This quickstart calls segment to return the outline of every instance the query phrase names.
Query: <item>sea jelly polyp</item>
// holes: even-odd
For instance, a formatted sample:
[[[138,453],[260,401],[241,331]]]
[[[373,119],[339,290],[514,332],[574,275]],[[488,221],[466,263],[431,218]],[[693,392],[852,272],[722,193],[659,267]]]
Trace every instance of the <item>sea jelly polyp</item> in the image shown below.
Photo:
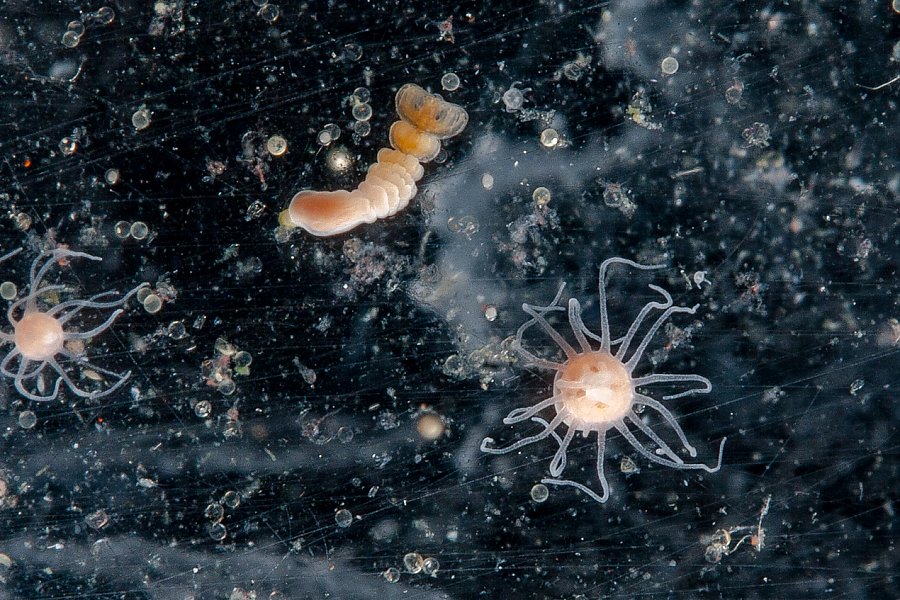
[[[417,193],[416,183],[425,174],[422,165],[435,159],[441,149],[441,141],[458,135],[468,123],[468,113],[460,106],[446,101],[414,84],[406,84],[396,93],[395,104],[400,119],[391,126],[389,136],[391,147],[379,150],[376,163],[370,166],[364,181],[354,190],[321,191],[303,190],[294,195],[287,209],[280,214],[279,223],[286,228],[302,228],[315,236],[330,236],[346,232],[360,225],[391,216],[402,210]]]
[[[663,265],[642,265],[623,258],[609,258],[600,265],[599,280],[600,336],[594,333],[582,322],[580,302],[570,298],[567,308],[559,304],[564,284],[548,306],[523,304],[523,309],[531,318],[517,330],[514,347],[529,364],[556,371],[551,396],[531,406],[513,409],[502,421],[508,425],[531,421],[541,426],[541,431],[505,447],[495,447],[493,438],[486,437],[481,444],[481,451],[491,454],[506,454],[549,437],[556,441],[558,448],[549,466],[550,477],[540,480],[545,484],[574,487],[600,503],[606,502],[610,492],[604,469],[606,435],[613,428],[641,455],[652,462],[677,469],[700,470],[713,474],[721,468],[725,439],[721,439],[717,464],[713,467],[700,463],[686,463],[653,428],[642,420],[635,407],[651,408],[673,432],[691,458],[698,454],[674,416],[663,404],[636,390],[656,384],[689,384],[691,389],[662,397],[667,400],[711,392],[712,384],[706,377],[694,374],[652,374],[635,377],[634,373],[652,337],[671,315],[678,313],[694,314],[697,307],[678,307],[666,290],[651,284],[650,288],[664,299],[645,304],[622,338],[613,339],[610,331],[606,298],[606,273],[611,265],[625,265],[644,270],[660,269]],[[568,447],[578,431],[586,438],[592,433],[597,433],[596,472],[601,490],[600,494],[584,484],[561,477],[566,466]],[[539,326],[565,354],[565,361],[558,362],[536,356],[522,346],[523,334],[535,325]],[[579,348],[574,347],[546,321],[548,313],[567,311],[570,326]],[[656,311],[661,311],[630,354],[630,350],[642,325]],[[555,414],[549,422],[537,415],[552,408]],[[643,434],[652,445],[648,447],[635,433]],[[559,426],[566,426],[564,436],[556,432]]]
[[[63,292],[68,288],[64,285],[42,285],[44,279],[53,265],[72,259],[82,258],[100,262],[100,257],[65,249],[56,249],[36,258],[31,265],[28,293],[11,304],[7,311],[7,319],[13,330],[12,334],[0,331],[0,341],[12,343],[13,347],[0,362],[0,373],[13,380],[16,390],[26,398],[37,401],[48,401],[57,398],[63,384],[76,396],[93,399],[107,396],[123,385],[131,372],[118,373],[98,367],[66,346],[67,342],[88,340],[107,330],[123,311],[121,306],[148,283],[142,283],[121,297],[115,299],[116,292],[103,292],[86,299],[71,299],[59,303],[46,310],[40,310],[39,301],[42,295]],[[113,382],[105,388],[90,390],[81,389],[67,372],[66,367],[74,364],[93,372],[96,379],[105,380],[108,376]],[[115,309],[101,324],[86,331],[78,331],[70,327],[69,322],[85,309],[101,310]],[[56,380],[49,394],[44,389],[44,372],[48,368],[56,373]],[[18,252],[14,251],[0,258],[1,263]]]

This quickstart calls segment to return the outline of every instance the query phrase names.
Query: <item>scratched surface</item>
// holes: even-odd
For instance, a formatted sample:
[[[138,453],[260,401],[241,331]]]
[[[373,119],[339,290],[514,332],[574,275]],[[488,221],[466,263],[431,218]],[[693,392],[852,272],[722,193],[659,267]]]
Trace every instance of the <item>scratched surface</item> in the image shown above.
[[[470,598],[510,593],[523,598],[747,598],[896,597],[897,393],[900,162],[896,150],[900,18],[888,3],[767,6],[646,2],[574,3],[377,3],[139,2],[110,3],[6,2],[0,12],[0,253],[22,249],[0,265],[0,281],[17,285],[1,306],[24,293],[32,258],[62,244],[105,260],[61,266],[50,279],[79,297],[147,282],[160,305],[134,298],[114,326],[85,345],[86,356],[109,370],[133,372],[127,385],[108,397],[34,402],[20,396],[8,378],[0,379],[0,598]],[[597,266],[612,255],[667,267],[650,273],[617,268],[608,281],[612,335],[621,335],[658,285],[698,313],[678,316],[653,338],[643,372],[696,373],[711,379],[714,392],[666,402],[707,465],[715,462],[719,440],[727,436],[721,472],[676,471],[648,462],[615,433],[606,447],[611,498],[603,505],[571,488],[536,489],[557,449],[552,439],[500,457],[479,452],[486,435],[508,444],[533,431],[501,424],[508,411],[548,397],[553,373],[525,366],[509,345],[526,316],[521,304],[549,304],[560,285],[583,304],[587,327],[599,328]],[[277,215],[299,189],[353,189],[387,141],[396,90],[412,81],[467,108],[470,123],[427,170],[409,207],[396,215],[330,239],[279,230]],[[597,443],[577,436],[570,447],[566,474],[590,483]],[[531,350],[558,359],[550,340],[533,332]],[[74,364],[77,378],[98,375]]]

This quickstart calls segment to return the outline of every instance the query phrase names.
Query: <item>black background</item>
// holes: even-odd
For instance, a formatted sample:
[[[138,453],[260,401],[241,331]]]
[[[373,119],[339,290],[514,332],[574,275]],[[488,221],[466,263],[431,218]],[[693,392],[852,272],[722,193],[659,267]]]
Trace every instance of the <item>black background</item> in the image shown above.
[[[147,283],[172,290],[159,314],[147,314],[137,303],[87,349],[97,365],[134,372],[128,387],[99,401],[24,402],[9,381],[1,382],[0,551],[11,559],[0,567],[0,596],[12,598],[468,598],[509,594],[524,598],[670,597],[819,598],[896,598],[897,423],[898,213],[897,92],[900,69],[899,16],[888,3],[491,2],[486,4],[281,2],[278,21],[267,23],[254,2],[115,2],[109,25],[91,16],[100,3],[10,1],[0,6],[0,251],[24,250],[0,268],[23,291],[31,259],[57,243],[104,257],[102,265],[75,263],[54,275],[87,295]],[[607,451],[612,498],[601,506],[570,488],[553,488],[543,504],[529,499],[556,447],[551,441],[499,458],[479,453],[481,438],[518,439],[526,430],[501,425],[507,411],[546,398],[552,375],[514,360],[507,341],[525,319],[521,302],[547,304],[561,282],[587,306],[586,322],[596,330],[596,268],[610,255],[669,266],[653,275],[617,268],[610,280],[612,324],[624,329],[658,284],[699,313],[658,334],[648,353],[667,372],[697,372],[713,380],[713,394],[668,402],[707,464],[724,435],[729,439],[720,473],[678,472],[647,463],[614,434]],[[429,165],[410,208],[394,217],[326,240],[298,233],[276,242],[277,214],[298,189],[353,188],[387,139],[396,89],[416,81],[467,108],[471,119],[463,135],[446,143],[446,161]],[[221,336],[254,357],[229,397],[206,384],[200,370]],[[538,140],[546,124],[506,110],[501,95],[515,83],[526,91],[524,108],[548,112],[568,145],[546,150]],[[315,136],[330,121],[356,162],[350,173],[332,173]],[[361,85],[371,93],[371,135],[354,139],[348,97]],[[579,437],[570,449],[568,475],[589,481],[595,445]],[[414,426],[422,411],[441,414],[448,428],[439,441],[422,441]],[[225,540],[212,540],[207,509],[232,491],[241,503],[224,507]],[[440,561],[435,577],[403,570],[408,551]],[[736,529],[729,554],[710,561],[709,535]],[[144,221],[152,233],[143,241],[116,237],[115,223]],[[626,108],[640,91],[652,129],[634,122]],[[769,497],[762,546],[736,540],[756,527]],[[631,200],[633,214],[603,202],[618,185]],[[60,42],[72,20],[87,24],[75,49]],[[264,141],[276,133],[289,141],[285,156],[269,156]],[[152,115],[149,127],[136,131],[131,115],[144,106]],[[458,91],[441,91],[441,76],[452,71],[463,81]],[[537,185],[551,190],[551,204],[537,208],[531,196]],[[664,77],[659,63],[670,54],[680,61],[676,74]],[[450,218],[478,222],[477,232],[454,232]],[[759,122],[771,137],[755,145],[746,138]],[[641,470],[626,477],[617,467],[626,454]],[[110,522],[96,529],[85,518],[102,510]],[[349,528],[335,524],[340,508],[355,515]],[[38,417],[30,430],[18,425],[26,409]],[[77,138],[75,154],[60,152],[64,137]],[[194,411],[200,400],[213,404],[206,420]],[[110,186],[103,174],[118,168],[122,181]],[[392,566],[402,573],[394,584],[381,575]],[[185,324],[186,336],[170,336],[173,321]],[[438,27],[452,16],[452,41]],[[315,371],[315,382],[305,381],[298,364]],[[538,351],[551,352],[548,340],[534,336]],[[691,285],[698,270],[710,283]]]

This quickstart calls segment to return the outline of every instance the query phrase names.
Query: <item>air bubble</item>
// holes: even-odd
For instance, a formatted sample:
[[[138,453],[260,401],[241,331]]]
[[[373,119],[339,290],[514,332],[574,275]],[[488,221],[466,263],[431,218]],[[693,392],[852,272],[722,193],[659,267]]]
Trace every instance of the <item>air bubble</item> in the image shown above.
[[[400,577],[400,571],[394,567],[390,567],[385,570],[382,575],[385,580],[390,583],[395,583],[399,581]]]
[[[208,529],[209,535],[213,540],[220,541],[224,540],[227,535],[227,530],[225,526],[221,523],[212,523]]]
[[[114,226],[114,231],[116,236],[121,239],[127,239],[130,234],[130,224],[126,221],[118,221]]]
[[[222,502],[226,507],[233,509],[237,508],[240,505],[241,499],[240,495],[237,491],[230,490],[225,493],[223,497]]]
[[[150,113],[147,109],[142,107],[133,113],[132,118],[132,123],[136,130],[141,130],[146,129],[150,125],[151,117]]]
[[[340,127],[332,123],[327,123],[319,133],[317,137],[318,143],[323,146],[327,146],[340,137]]]
[[[221,504],[217,502],[213,502],[208,505],[204,511],[204,516],[213,523],[218,523],[222,521],[225,515],[225,511]]]
[[[363,102],[359,102],[353,106],[352,111],[352,117],[358,121],[368,121],[372,116],[372,110],[371,106],[367,103]]]
[[[77,140],[69,137],[63,137],[59,143],[59,148],[61,153],[66,156],[70,156],[75,154],[77,152],[78,146]]]
[[[356,43],[349,43],[344,45],[343,52],[343,58],[352,62],[355,62],[361,59],[363,54],[363,49],[361,45]]]
[[[356,121],[353,126],[354,133],[361,137],[366,137],[370,134],[371,130],[371,124],[367,121]]]
[[[168,325],[167,332],[170,338],[175,339],[183,339],[186,335],[186,327],[182,321],[173,321]]]
[[[142,303],[145,311],[151,314],[154,314],[160,311],[162,307],[162,299],[156,294],[152,293],[145,297]]]
[[[551,198],[551,193],[548,188],[544,187],[539,187],[534,190],[532,195],[533,199],[537,205],[542,206],[546,205],[550,202]]]
[[[536,484],[531,488],[530,492],[530,496],[533,501],[539,503],[546,501],[549,496],[549,491],[546,485],[542,484]]]
[[[551,148],[557,146],[560,140],[558,132],[552,128],[547,128],[542,131],[540,135],[540,142],[543,146],[547,148]]]
[[[92,529],[99,530],[105,527],[109,522],[109,515],[102,508],[87,515],[84,520]]]
[[[17,293],[17,288],[16,284],[10,281],[4,281],[0,286],[0,297],[4,300],[11,300],[16,297]]]
[[[201,400],[196,403],[194,407],[194,412],[197,417],[202,418],[206,418],[210,416],[212,412],[212,406],[210,402],[206,400]]]
[[[368,89],[364,87],[359,87],[354,90],[353,94],[359,102],[363,103],[367,103],[371,99],[371,95]]]
[[[282,135],[272,135],[266,142],[266,148],[269,154],[276,157],[284,155],[287,151],[288,147],[287,141]]]
[[[417,574],[422,571],[424,564],[424,560],[422,556],[415,552],[410,552],[405,555],[403,559],[404,566],[407,571],[412,574]]]
[[[217,388],[220,393],[227,396],[232,395],[236,390],[236,385],[233,380],[229,378],[224,378],[219,384]]]
[[[337,173],[344,173],[350,170],[353,165],[353,158],[345,146],[338,146],[331,149],[326,153],[325,162],[329,169]],[[359,126],[362,122],[355,124]]]
[[[570,80],[575,81],[581,78],[582,74],[582,69],[577,63],[571,62],[564,65],[562,70],[565,77]]]
[[[67,27],[68,31],[72,32],[79,37],[83,35],[85,31],[85,27],[82,21],[77,20],[73,20],[68,23]]]
[[[278,6],[270,3],[266,3],[259,8],[257,15],[265,21],[269,23],[273,23],[277,21],[280,15],[280,10]]]
[[[26,410],[19,413],[18,418],[18,422],[19,426],[23,429],[30,429],[34,427],[37,422],[37,418],[34,412]]]
[[[427,575],[434,577],[436,577],[440,566],[439,561],[435,558],[429,557],[424,560],[423,565],[423,572]]]
[[[146,238],[149,232],[149,229],[145,222],[137,221],[132,223],[129,229],[130,235],[136,240],[142,240]]]
[[[70,30],[65,32],[62,36],[61,42],[64,47],[69,48],[73,48],[77,47],[80,41],[81,36],[73,31]]]
[[[105,172],[104,177],[105,181],[110,185],[117,185],[120,181],[120,174],[119,170],[114,168],[110,168]]]
[[[672,75],[678,71],[679,67],[678,61],[674,57],[668,56],[662,60],[661,65],[661,69],[664,74],[668,75]]]
[[[352,513],[346,509],[339,509],[335,514],[335,521],[338,526],[342,528],[348,527],[352,524],[353,517]]]
[[[445,91],[454,91],[458,89],[460,85],[460,78],[454,73],[450,72],[443,75],[441,79],[441,83],[442,87]]]
[[[96,22],[101,25],[109,25],[114,21],[115,17],[115,13],[113,9],[107,6],[103,6],[98,9],[93,15]]]
[[[349,427],[344,426],[339,428],[337,432],[337,436],[338,440],[342,443],[347,443],[351,442],[354,437],[354,431]]]
[[[234,365],[236,369],[246,369],[253,361],[253,357],[249,352],[241,350],[234,354],[233,361]]]

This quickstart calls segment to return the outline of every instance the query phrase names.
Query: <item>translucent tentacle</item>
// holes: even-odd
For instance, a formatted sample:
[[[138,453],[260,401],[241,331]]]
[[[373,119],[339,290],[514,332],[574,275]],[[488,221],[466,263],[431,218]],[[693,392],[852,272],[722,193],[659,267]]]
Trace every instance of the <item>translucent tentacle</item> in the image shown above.
[[[15,358],[21,354],[19,350],[13,347],[0,363],[0,372],[5,376],[13,378],[17,377],[18,374],[9,370],[9,365]],[[24,362],[28,360],[23,357],[21,361]]]
[[[494,438],[488,437],[484,438],[480,447],[481,451],[492,454],[505,454],[519,449],[525,446],[543,439],[549,436],[562,421],[563,417],[562,414],[558,414],[545,428],[545,429],[537,434],[524,438],[504,448],[498,448],[490,447],[494,442]]]
[[[696,457],[696,450],[694,446],[689,443],[683,430],[680,426],[672,413],[666,407],[656,400],[640,394],[636,394],[636,402],[652,408],[658,412],[675,432],[679,438],[684,447],[692,457]]]
[[[557,474],[550,471],[554,478],[543,478],[540,483],[562,486],[574,487],[587,495],[599,503],[605,503],[609,497],[610,491],[604,468],[605,457],[606,431],[598,431],[597,446],[596,470],[603,493],[602,496],[598,495],[592,490],[586,486],[573,480],[555,478],[562,472],[561,468]],[[554,431],[552,435],[561,447],[565,441],[557,435]],[[533,420],[547,426],[547,422],[537,416]]]
[[[607,352],[610,352],[611,337],[609,327],[607,301],[605,285],[605,279],[606,273],[610,265],[615,264],[622,264],[634,267],[643,270],[651,270],[664,268],[664,265],[642,265],[627,259],[616,257],[612,257],[602,262],[599,271],[599,297],[601,316],[601,348]]]
[[[541,483],[553,485],[573,487],[587,495],[598,503],[605,503],[608,499],[610,495],[610,490],[608,482],[605,476],[604,461],[605,463],[605,443],[606,441],[605,432],[598,432],[597,445],[596,471],[603,495],[599,495],[588,487],[578,482],[566,479],[548,478],[542,479]]]
[[[533,306],[523,302],[522,308],[553,340],[563,351],[569,359],[577,354],[573,347],[549,324],[543,316],[544,312],[537,312]]]
[[[576,429],[570,427],[567,431],[554,456],[550,464],[549,469],[550,474],[555,477],[559,476],[565,468],[567,460],[567,453],[568,447],[574,436]]]
[[[673,314],[680,313],[695,314],[699,305],[690,308],[674,306],[666,309],[657,319],[647,332],[632,356],[625,365],[630,374],[641,358],[645,349],[660,326]]]
[[[638,428],[641,431],[656,444],[660,451],[672,461],[678,464],[684,464],[684,460],[675,453],[670,446],[632,411],[625,416],[632,421]],[[696,451],[691,446],[691,450],[693,450],[692,457],[696,456]]]
[[[583,332],[585,328],[581,315],[581,306],[577,299],[570,297],[568,309],[568,315],[571,328],[575,337],[584,353],[592,352],[592,349]]]
[[[635,449],[638,452],[650,461],[669,467],[678,469],[695,470],[703,470],[709,473],[714,473],[720,470],[722,462],[724,446],[727,438],[722,439],[719,450],[718,461],[715,467],[710,467],[702,463],[677,463],[663,458],[651,452],[636,439],[626,426],[617,424],[615,427]]]
[[[561,368],[560,364],[540,358],[525,350],[522,344],[523,336],[527,330],[537,324],[549,335],[566,354],[569,359],[574,355],[574,350],[549,324],[544,317],[547,313],[552,312],[564,311],[565,309],[558,304],[566,284],[562,283],[552,302],[546,306],[540,306],[523,303],[522,307],[524,311],[532,317],[517,329],[514,348],[527,360],[538,366],[549,368]]]
[[[635,387],[660,383],[696,382],[703,384],[703,388],[692,388],[685,391],[670,395],[666,395],[662,397],[665,400],[675,399],[695,394],[703,394],[711,392],[712,386],[710,380],[705,377],[694,374],[653,374],[637,378],[632,381]]]
[[[72,339],[80,340],[94,337],[109,327],[124,311],[121,309],[117,309],[101,324],[89,330],[82,332],[66,332],[65,336],[67,340]]]
[[[33,393],[25,388],[24,384],[25,378],[31,378],[32,374],[24,375],[22,373],[28,361],[23,360],[20,365],[19,372],[14,379],[14,384],[17,391],[30,400],[41,402],[47,401],[51,401],[57,398],[63,381],[59,378],[56,380],[52,394],[45,396],[41,396]],[[47,362],[40,362],[40,368],[35,372],[33,372],[33,376],[38,376]]]
[[[43,369],[44,361],[34,361],[23,356],[19,350],[15,348],[11,350],[0,364],[0,373],[8,377],[14,378],[20,376],[24,379],[28,379],[34,377]],[[25,365],[20,364],[20,368],[15,372],[9,370],[9,363],[17,357],[21,357],[20,362]],[[36,366],[29,372],[27,372],[28,365],[35,362]]]
[[[532,406],[528,407],[517,408],[513,410],[503,419],[503,423],[509,425],[524,421],[532,417],[541,411],[556,403],[559,399],[558,395],[548,398]]]
[[[48,362],[60,376],[60,379],[64,380],[68,388],[76,395],[84,398],[93,399],[104,397],[112,393],[124,384],[130,375],[130,371],[123,374],[119,374],[97,367],[88,363],[83,363],[84,367],[109,375],[119,378],[113,385],[104,390],[90,392],[83,390],[75,384],[62,367],[55,360],[51,359]]]
[[[670,294],[662,288],[651,284],[650,288],[662,294],[667,301],[664,303],[650,301],[641,310],[630,326],[616,352],[615,357],[620,360],[624,357],[637,331],[651,311],[655,309],[664,310],[672,306],[674,302]]]
[[[99,299],[108,296],[117,295],[116,291],[109,291],[98,294],[86,300],[73,299],[62,302],[54,306],[47,311],[47,315],[56,315],[63,311],[67,310],[74,307],[79,308],[95,308],[99,309],[106,308],[113,308],[119,305],[120,301],[98,302]],[[67,314],[60,318],[68,319],[71,315]]]
[[[144,282],[132,289],[126,294],[118,300],[107,302],[94,302],[93,299],[107,294],[114,294],[118,292],[106,292],[93,297],[92,299],[84,301],[76,301],[79,305],[73,310],[59,319],[60,323],[65,323],[83,309],[88,308],[100,309],[111,308],[124,305],[129,299],[142,289],[148,287],[150,283]],[[119,309],[118,313],[123,312]]]
[[[541,483],[551,485],[573,487],[577,489],[599,503],[605,503],[609,496],[609,491],[606,487],[602,496],[596,494],[593,490],[578,482],[571,480],[545,478],[541,479]]]
[[[32,298],[30,294],[24,297],[17,300],[10,305],[7,310],[7,319],[10,324],[14,324],[18,321],[14,317],[16,311],[24,304]]]
[[[22,248],[19,248],[12,251],[11,251],[4,255],[0,256],[0,263],[1,263],[12,257],[16,255],[22,251]]]
[[[521,341],[517,339],[513,341],[512,348],[530,364],[543,368],[554,370],[559,370],[563,368],[563,364],[539,357],[526,350],[522,346]]]
[[[597,446],[596,471],[603,493],[599,501],[604,502],[609,498],[610,491],[609,485],[605,475],[605,458],[606,436],[606,430],[598,431]]]
[[[43,278],[51,267],[60,260],[68,258],[84,258],[96,261],[102,261],[100,257],[94,256],[86,253],[59,248],[47,253],[41,254],[33,261],[30,272],[30,288],[33,293]],[[43,257],[47,257],[43,265],[37,271],[37,266]]]

